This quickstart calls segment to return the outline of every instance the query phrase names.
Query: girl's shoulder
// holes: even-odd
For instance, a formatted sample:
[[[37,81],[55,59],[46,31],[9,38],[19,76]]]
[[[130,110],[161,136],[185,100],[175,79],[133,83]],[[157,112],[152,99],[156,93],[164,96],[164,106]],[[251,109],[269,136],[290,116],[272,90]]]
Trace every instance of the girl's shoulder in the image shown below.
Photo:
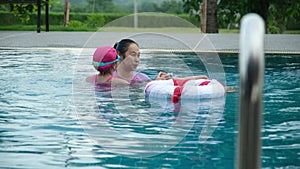
[[[144,82],[151,81],[151,78],[147,75],[143,73],[134,71],[133,73],[132,80],[134,82]]]
[[[90,76],[85,79],[86,82],[91,83],[96,83],[97,81],[97,75],[92,75],[94,76]]]

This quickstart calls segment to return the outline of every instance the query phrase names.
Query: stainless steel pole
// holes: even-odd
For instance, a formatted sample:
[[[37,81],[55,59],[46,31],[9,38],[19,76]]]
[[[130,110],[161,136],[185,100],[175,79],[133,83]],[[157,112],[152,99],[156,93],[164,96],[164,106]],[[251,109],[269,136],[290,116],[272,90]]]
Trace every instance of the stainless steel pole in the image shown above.
[[[261,133],[262,111],[262,99],[264,75],[264,39],[265,27],[263,19],[258,14],[248,14],[242,18],[241,26],[240,39],[239,72],[240,70],[240,87],[239,128],[238,151],[238,162],[237,167],[240,169],[259,169],[261,165],[260,157],[261,153]]]

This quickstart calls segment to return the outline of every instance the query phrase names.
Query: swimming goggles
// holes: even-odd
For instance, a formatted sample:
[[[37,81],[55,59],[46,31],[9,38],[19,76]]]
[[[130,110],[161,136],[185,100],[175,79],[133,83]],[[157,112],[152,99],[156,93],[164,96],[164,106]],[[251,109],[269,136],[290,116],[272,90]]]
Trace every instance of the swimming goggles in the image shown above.
[[[95,66],[102,67],[107,65],[112,64],[116,62],[120,61],[121,57],[120,59],[120,56],[116,56],[118,57],[113,61],[109,62],[94,62],[93,60],[92,65]]]

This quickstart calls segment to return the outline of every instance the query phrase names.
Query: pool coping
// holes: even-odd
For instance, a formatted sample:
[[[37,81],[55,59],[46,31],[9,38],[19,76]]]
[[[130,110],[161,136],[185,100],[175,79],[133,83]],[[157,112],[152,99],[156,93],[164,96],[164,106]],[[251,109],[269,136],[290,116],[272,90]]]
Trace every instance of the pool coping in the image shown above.
[[[97,47],[107,45],[112,46],[117,41],[123,38],[128,38],[136,36],[143,36],[143,34],[150,34],[163,36],[180,41],[190,48],[175,48],[178,46],[168,42],[163,43],[164,48],[153,48],[158,41],[147,39],[142,39],[141,45],[141,49],[148,51],[160,53],[170,52],[179,53],[232,53],[234,54],[239,53],[239,34],[213,34],[191,33],[168,33],[146,32],[67,32],[46,32],[38,33],[30,31],[0,31],[0,49],[84,49],[89,48],[94,49]],[[300,34],[265,34],[265,54],[279,54],[300,55]],[[206,39],[205,43],[201,43],[202,46],[197,46],[202,39]],[[145,44],[152,46],[144,48]],[[206,45],[207,43],[211,43],[210,45]]]

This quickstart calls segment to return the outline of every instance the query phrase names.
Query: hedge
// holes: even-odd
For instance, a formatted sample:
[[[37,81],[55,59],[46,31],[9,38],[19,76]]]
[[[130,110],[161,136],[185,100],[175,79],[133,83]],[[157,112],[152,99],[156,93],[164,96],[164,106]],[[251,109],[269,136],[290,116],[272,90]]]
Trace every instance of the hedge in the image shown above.
[[[126,14],[104,13],[95,14],[83,13],[70,13],[70,23],[77,25],[86,25],[89,27],[101,27],[105,25],[110,26],[114,26],[133,27],[133,14]],[[138,18],[139,20],[139,27],[190,27],[195,25],[199,26],[199,21],[196,20],[196,18],[191,17],[188,15],[180,14],[182,15],[174,15],[151,13],[146,14],[139,14]],[[21,20],[16,17],[11,13],[7,12],[0,12],[0,26],[15,25],[36,25],[37,21],[37,14],[31,14],[30,19],[27,23],[21,23]],[[50,12],[49,17],[49,21],[50,25],[64,25],[64,14],[60,13]],[[45,14],[43,12],[41,15],[41,24],[44,25],[45,18]],[[123,18],[119,20],[119,18]]]

